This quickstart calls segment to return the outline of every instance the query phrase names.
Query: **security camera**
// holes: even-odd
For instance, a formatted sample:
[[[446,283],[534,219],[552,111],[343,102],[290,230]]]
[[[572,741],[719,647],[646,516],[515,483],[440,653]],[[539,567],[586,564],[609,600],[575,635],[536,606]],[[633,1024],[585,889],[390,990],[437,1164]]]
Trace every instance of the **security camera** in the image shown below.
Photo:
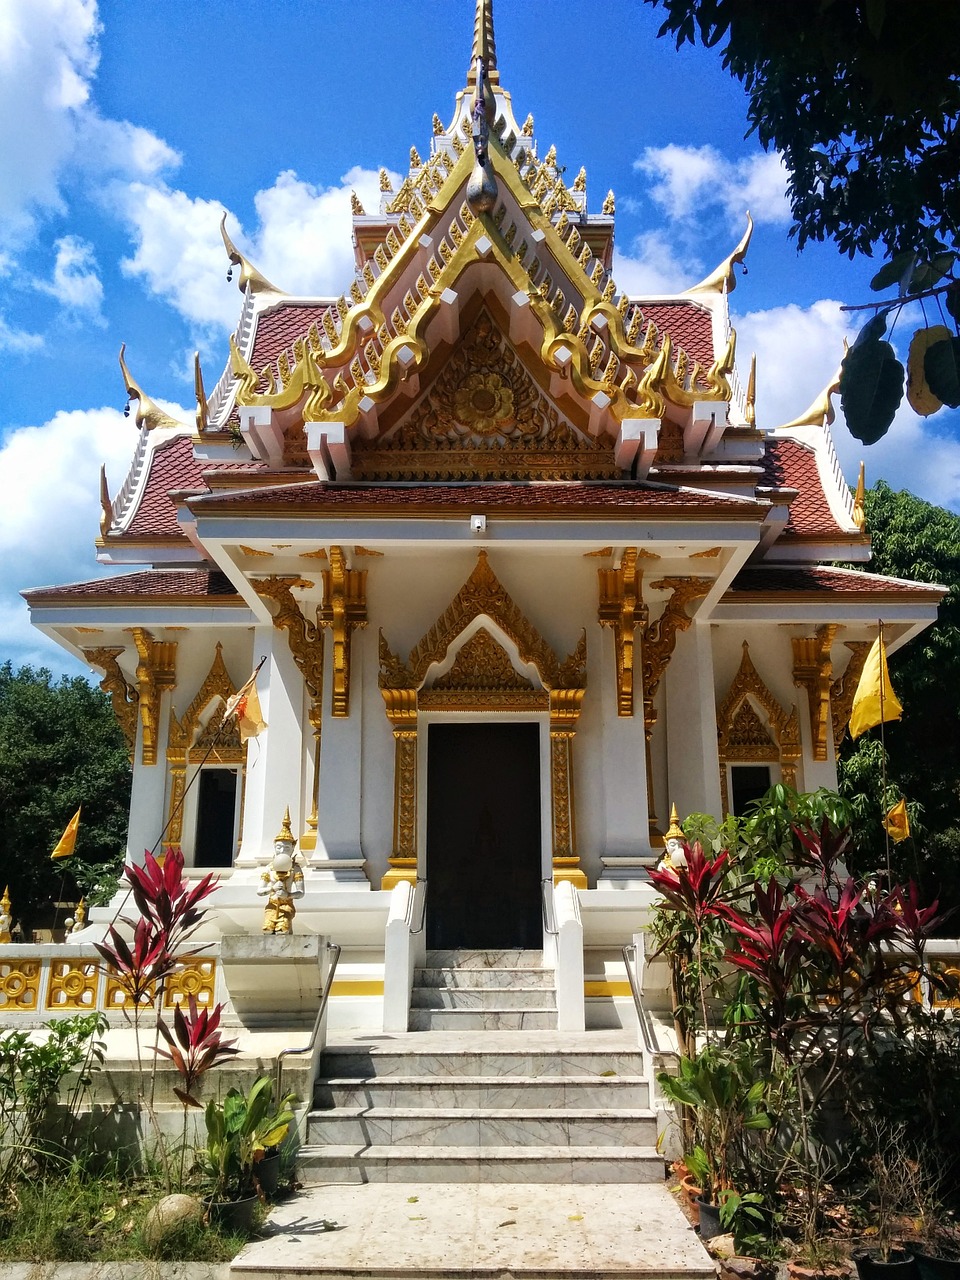
[[[482,514],[476,514],[471,516],[470,521],[471,532],[475,535],[483,535],[486,531],[486,517]]]

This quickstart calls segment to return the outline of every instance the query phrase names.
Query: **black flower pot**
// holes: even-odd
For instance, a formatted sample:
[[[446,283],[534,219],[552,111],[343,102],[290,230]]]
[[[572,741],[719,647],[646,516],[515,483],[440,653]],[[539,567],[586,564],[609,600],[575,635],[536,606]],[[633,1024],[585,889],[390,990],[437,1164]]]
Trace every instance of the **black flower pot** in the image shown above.
[[[701,1239],[705,1240],[710,1239],[722,1234],[723,1230],[720,1219],[719,1206],[710,1203],[701,1198],[696,1201],[699,1211],[699,1228]]]
[[[920,1280],[960,1280],[960,1259],[948,1259],[925,1254],[919,1251],[914,1251],[914,1256],[919,1272]]]
[[[872,1255],[864,1253],[854,1255],[854,1261],[857,1269],[859,1280],[921,1280],[920,1270],[913,1254],[900,1251],[893,1251],[888,1261],[884,1261]]]
[[[272,1199],[276,1196],[280,1183],[281,1159],[279,1150],[274,1149],[255,1165],[255,1175],[264,1196],[268,1199]]]
[[[213,1199],[204,1201],[210,1221],[226,1230],[241,1233],[252,1233],[257,1219],[257,1213],[260,1203],[259,1199],[255,1194],[236,1200],[217,1200]]]

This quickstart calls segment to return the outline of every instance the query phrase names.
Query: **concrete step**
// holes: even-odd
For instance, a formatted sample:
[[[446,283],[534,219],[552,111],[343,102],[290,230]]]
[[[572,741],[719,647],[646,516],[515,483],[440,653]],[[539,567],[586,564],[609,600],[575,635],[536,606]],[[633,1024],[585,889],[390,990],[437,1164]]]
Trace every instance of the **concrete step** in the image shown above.
[[[539,950],[514,950],[437,950],[427,951],[425,957],[427,968],[484,968],[492,970],[507,970],[520,968],[535,969],[543,969],[543,953]]]
[[[415,985],[412,992],[411,1007],[415,1009],[468,1008],[487,1010],[533,1008],[556,1008],[556,994],[554,988],[515,986],[511,987],[461,986],[444,987]]]
[[[307,1186],[326,1182],[349,1183],[490,1183],[586,1184],[663,1183],[665,1171],[664,1161],[653,1146],[634,1147],[612,1146],[465,1147],[459,1146],[414,1147],[373,1145],[303,1146],[298,1154],[298,1174]]]
[[[489,987],[493,988],[540,987],[553,990],[555,986],[555,975],[553,970],[533,967],[517,968],[491,968],[486,966],[465,965],[458,967],[417,968],[414,972],[414,985],[421,987]]]
[[[409,1018],[409,1030],[442,1030],[456,1032],[471,1030],[547,1030],[555,1028],[557,1019],[556,1009],[546,1009],[514,1008],[505,1006],[494,1010],[463,1008],[433,1009],[411,1008]]]
[[[641,1076],[595,1078],[587,1076],[475,1077],[454,1078],[414,1076],[387,1076],[358,1080],[353,1078],[323,1079],[317,1081],[313,1102],[318,1109],[349,1106],[427,1108],[435,1107],[556,1108],[568,1106],[576,1108],[646,1108],[650,1105],[648,1080]]]
[[[515,1050],[503,1047],[506,1037],[499,1037],[497,1047],[464,1049],[451,1042],[438,1043],[438,1038],[431,1038],[428,1048],[422,1049],[410,1044],[410,1036],[401,1048],[389,1042],[363,1047],[355,1045],[328,1045],[323,1053],[320,1070],[326,1078],[384,1079],[396,1077],[416,1077],[443,1082],[460,1077],[556,1077],[571,1078],[584,1077],[598,1080],[644,1076],[643,1054],[638,1050],[615,1048],[608,1051],[561,1046],[538,1050],[532,1043],[534,1033]]]
[[[334,1146],[425,1146],[429,1151],[437,1146],[466,1148],[547,1147],[632,1147],[656,1145],[656,1118],[648,1109],[575,1109],[459,1108],[343,1107],[310,1113],[307,1123],[307,1143]]]

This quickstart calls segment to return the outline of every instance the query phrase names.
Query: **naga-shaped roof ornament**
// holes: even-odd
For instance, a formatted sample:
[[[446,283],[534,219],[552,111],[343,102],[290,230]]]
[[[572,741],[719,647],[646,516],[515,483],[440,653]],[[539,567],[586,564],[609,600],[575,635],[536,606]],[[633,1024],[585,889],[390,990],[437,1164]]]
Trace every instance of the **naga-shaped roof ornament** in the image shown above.
[[[230,238],[226,230],[227,213],[224,212],[221,220],[220,229],[224,245],[231,265],[231,269],[228,273],[228,280],[232,278],[232,266],[240,267],[238,286],[241,292],[245,292],[248,284],[253,295],[267,292],[283,295],[284,291],[278,288],[259,272],[238,250]]]
[[[734,269],[736,265],[743,264],[752,236],[755,223],[747,210],[747,228],[740,242],[731,254],[709,275],[697,284],[684,291],[688,295],[698,293],[731,293],[735,289],[737,281]]]
[[[832,396],[839,391],[840,375],[839,367],[835,375],[804,413],[777,429],[784,430],[799,427],[811,426],[818,427],[831,426],[836,416],[832,401]]]
[[[119,354],[119,362],[128,399],[128,411],[130,401],[136,399],[138,403],[136,413],[136,422],[138,427],[150,430],[169,427],[182,428],[185,424],[169,415],[150,397],[146,394],[130,373],[125,360],[125,343],[122,342]]]

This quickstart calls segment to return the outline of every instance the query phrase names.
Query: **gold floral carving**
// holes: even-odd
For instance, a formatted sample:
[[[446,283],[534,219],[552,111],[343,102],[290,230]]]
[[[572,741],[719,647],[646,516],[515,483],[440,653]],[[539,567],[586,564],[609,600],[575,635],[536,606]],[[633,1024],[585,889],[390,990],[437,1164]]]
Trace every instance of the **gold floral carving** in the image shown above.
[[[801,757],[800,727],[796,706],[786,712],[759,675],[751,659],[748,642],[744,640],[740,666],[728,692],[718,708],[718,748],[724,814],[729,811],[726,780],[728,763],[742,761],[779,762],[783,781],[789,786],[796,787],[797,763]],[[751,714],[740,715],[744,704],[750,704]],[[773,751],[767,744],[773,743]]]
[[[112,709],[126,741],[131,760],[135,751],[138,695],[137,689],[129,684],[119,665],[118,658],[124,651],[123,647],[112,648],[100,647],[83,650],[86,661],[92,666],[99,667],[105,673],[99,687],[110,696]]]
[[[99,974],[98,962],[74,957],[52,960],[50,965],[46,1004],[47,1010],[91,1010],[97,1008],[97,993]]]
[[[572,770],[572,744],[586,687],[586,637],[583,633],[575,650],[561,662],[501,585],[489,564],[486,552],[481,550],[474,570],[443,614],[403,661],[390,648],[381,631],[379,685],[395,738],[395,799],[393,855],[380,887],[389,889],[400,879],[416,879],[417,718],[420,708],[467,709],[482,711],[503,710],[502,697],[523,701],[523,710],[549,709],[550,717],[554,879],[567,879],[584,888],[587,883],[576,852]],[[543,693],[524,680],[526,687],[515,687],[522,679],[502,647],[484,627],[462,645],[452,668],[430,688],[422,688],[431,666],[442,663],[459,636],[480,616],[488,618],[516,647],[521,663],[534,665],[544,689]]]
[[[216,959],[212,958],[194,958],[177,965],[173,972],[164,983],[163,1000],[164,1008],[170,1009],[180,1004],[186,1004],[192,995],[200,1008],[211,1008],[214,1000],[216,973]]]
[[[132,1009],[135,1003],[130,992],[130,984],[129,980],[117,974],[115,970],[105,967],[106,979],[103,1001],[103,1008],[107,1011]],[[140,1001],[141,1007],[152,1007],[155,996],[155,988],[152,984],[147,992],[143,994]]]
[[[366,595],[366,570],[348,569],[343,549],[336,545],[329,548],[330,568],[322,571],[323,585],[323,602],[317,613],[318,624],[331,629],[333,645],[332,713],[336,717],[347,717],[349,712],[351,640],[353,630],[367,626]]]
[[[39,960],[27,960],[14,962],[3,960],[0,964],[0,1010],[26,1012],[36,1010],[38,1001],[41,967]]]
[[[814,636],[792,637],[794,685],[807,691],[814,761],[827,761],[828,732],[832,730],[830,715],[830,701],[832,682],[831,648],[839,627],[835,624],[826,624],[818,627]]]
[[[870,641],[847,642],[844,644],[852,653],[842,674],[831,684],[830,701],[832,715],[832,727],[835,751],[838,751],[848,726],[854,697],[871,645]]]
[[[177,641],[157,641],[145,628],[134,628],[132,632],[139,659],[136,672],[139,695],[138,706],[142,729],[141,761],[144,766],[151,766],[157,764],[160,701],[164,692],[175,688],[176,682],[175,668]]]
[[[599,445],[570,427],[534,382],[513,349],[487,313],[483,311],[411,414],[391,435],[369,442],[357,441],[354,450],[354,472],[361,478],[606,478],[620,475],[613,457],[611,440]]]
[[[638,552],[636,547],[629,547],[624,550],[620,565],[616,568],[602,568],[598,570],[600,596],[598,618],[601,626],[610,627],[613,631],[617,668],[617,701],[618,715],[622,717],[632,716],[634,707],[635,633],[637,627],[643,628],[648,618],[648,608],[642,601],[642,569],[638,569]]]

